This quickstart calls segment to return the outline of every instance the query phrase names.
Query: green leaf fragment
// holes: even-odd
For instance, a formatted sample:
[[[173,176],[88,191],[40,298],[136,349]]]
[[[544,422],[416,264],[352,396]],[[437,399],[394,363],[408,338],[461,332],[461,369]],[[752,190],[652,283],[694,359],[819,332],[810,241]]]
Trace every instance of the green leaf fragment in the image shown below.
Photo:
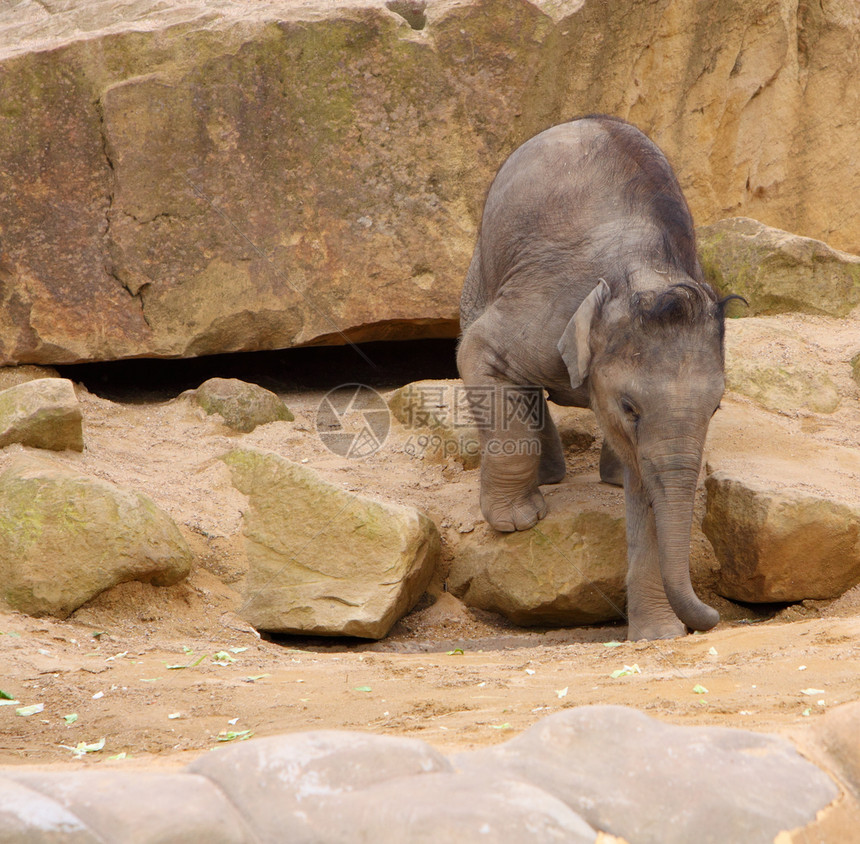
[[[641,674],[642,672],[637,663],[635,663],[631,666],[625,665],[624,668],[613,671],[610,676],[614,679],[635,674]]]
[[[494,724],[489,725],[491,728],[501,730],[512,729],[512,725],[508,722],[496,725]]]
[[[453,650],[446,652],[446,655],[464,655],[464,650],[461,648],[454,648]]]
[[[44,710],[44,703],[37,703],[27,706],[16,708],[16,714],[25,717],[40,713]]]
[[[98,742],[92,743],[80,742],[74,747],[64,745],[60,745],[60,747],[70,750],[75,758],[81,758],[87,754],[101,751],[105,745],[105,738],[101,738]]]
[[[231,656],[228,652],[222,650],[215,654],[212,661],[217,665],[226,666],[237,661],[235,657]]]
[[[0,690],[0,699],[11,700],[13,699],[13,696],[9,694],[2,690]]]
[[[233,647],[229,649],[231,653],[236,654],[244,652],[248,650],[248,648],[246,647]]]
[[[372,690],[370,686],[356,686],[358,687],[354,687],[354,690],[362,692],[371,692]]]
[[[253,730],[244,730],[240,731],[221,731],[215,739],[220,742],[235,741],[235,740],[242,741],[248,739],[254,735]]]
[[[67,725],[72,725],[77,721],[79,717],[77,713],[70,713],[63,716],[64,720]]]
[[[707,694],[709,690],[702,685],[698,684],[694,686],[692,691],[696,694]]]
[[[611,648],[619,647],[623,644],[619,641],[613,640],[608,642],[603,643],[604,647]]]
[[[124,751],[117,754],[107,757],[109,761],[115,761],[127,759],[127,755]]]
[[[261,679],[271,676],[270,674],[266,673],[258,675],[249,675],[244,679],[248,682],[255,682]]]

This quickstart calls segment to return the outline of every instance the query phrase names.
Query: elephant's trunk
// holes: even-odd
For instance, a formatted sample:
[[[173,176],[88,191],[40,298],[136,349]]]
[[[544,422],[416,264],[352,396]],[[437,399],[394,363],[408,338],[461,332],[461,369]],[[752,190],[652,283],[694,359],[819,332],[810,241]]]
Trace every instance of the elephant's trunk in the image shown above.
[[[690,551],[692,522],[695,494],[701,462],[701,447],[694,446],[685,452],[677,453],[652,461],[644,479],[654,511],[660,567],[664,587],[670,606],[681,621],[690,629],[702,631],[711,629],[720,621],[718,612],[700,600],[693,590],[690,574]]]

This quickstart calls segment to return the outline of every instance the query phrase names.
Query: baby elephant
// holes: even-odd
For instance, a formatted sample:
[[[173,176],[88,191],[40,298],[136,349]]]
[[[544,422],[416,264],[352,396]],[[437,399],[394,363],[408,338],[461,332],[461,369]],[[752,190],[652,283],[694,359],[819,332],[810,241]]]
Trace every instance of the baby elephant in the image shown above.
[[[635,127],[621,120],[599,114],[547,129],[518,148],[501,167],[488,193],[479,236],[462,293],[458,365],[481,436],[481,509],[489,524],[499,531],[527,530],[547,513],[539,485],[559,482],[566,473],[560,439],[546,408],[545,392],[557,404],[592,408],[605,435],[600,476],[624,485],[628,550],[627,605],[630,639],[667,638],[715,626],[719,614],[697,598],[690,581],[689,558],[694,499],[707,429],[724,391],[724,306],[705,281],[697,258],[693,220],[673,171],[661,151]]]

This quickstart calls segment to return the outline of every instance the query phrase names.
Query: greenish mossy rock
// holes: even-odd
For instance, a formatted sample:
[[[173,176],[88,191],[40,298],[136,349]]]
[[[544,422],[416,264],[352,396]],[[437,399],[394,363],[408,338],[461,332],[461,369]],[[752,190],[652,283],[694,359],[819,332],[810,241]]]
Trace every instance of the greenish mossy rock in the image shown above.
[[[83,437],[82,412],[71,381],[59,378],[39,378],[10,387],[0,392],[0,448],[16,443],[26,446],[58,451],[69,450],[82,451],[84,446]]]
[[[753,603],[783,602],[835,598],[860,582],[860,510],[838,501],[789,489],[775,491],[760,483],[721,469],[706,478],[707,507],[702,529],[712,545],[719,564],[716,592],[730,599]]]
[[[274,393],[258,385],[233,378],[212,378],[203,383],[198,389],[184,395],[194,400],[208,415],[216,414],[220,415],[228,427],[243,433],[251,432],[259,425],[277,421],[293,421],[294,417],[282,400]]]
[[[188,574],[193,556],[173,520],[145,496],[84,475],[52,461],[26,454],[16,457],[0,476],[0,601],[4,606],[32,615],[51,615],[63,618],[101,592],[125,581],[138,580],[164,586],[176,583]]]
[[[550,513],[533,528],[521,532],[500,534],[483,525],[461,538],[455,549],[447,583],[449,590],[470,606],[503,614],[519,626],[590,624],[621,618],[626,601],[627,551],[623,505],[616,511],[604,509],[582,497],[581,501],[559,508],[555,501],[550,505]]]
[[[766,319],[751,319],[728,321],[726,335],[726,386],[728,390],[748,397],[764,408],[776,412],[792,413],[803,410],[821,413],[832,413],[839,407],[840,399],[837,387],[826,371],[824,364],[816,366],[818,359],[814,350],[798,335],[784,328],[769,325]]]
[[[237,489],[248,497],[248,506],[244,513],[244,530],[249,566],[240,615],[258,629],[275,632],[349,636],[377,639],[384,637],[395,622],[415,605],[428,583],[440,558],[441,542],[437,527],[427,516],[410,507],[376,501],[349,492],[322,479],[315,471],[272,453],[239,448],[223,456]]]
[[[860,257],[836,250],[821,241],[788,233],[745,217],[737,217],[723,220],[697,229],[699,253],[706,279],[724,296],[733,293],[743,296],[749,303],[748,309],[737,309],[748,316],[796,312],[843,317],[860,304]]]

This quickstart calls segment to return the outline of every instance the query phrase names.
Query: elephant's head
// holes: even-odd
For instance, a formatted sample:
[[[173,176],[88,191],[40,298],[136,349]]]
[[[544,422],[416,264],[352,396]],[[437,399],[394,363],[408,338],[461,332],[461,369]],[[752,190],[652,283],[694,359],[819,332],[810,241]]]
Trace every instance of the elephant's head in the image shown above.
[[[707,428],[724,392],[724,304],[707,285],[685,278],[678,283],[615,296],[602,280],[573,316],[559,345],[575,387],[587,378],[591,404],[606,438],[647,497],[655,518],[657,545],[664,588],[673,611],[690,629],[708,630],[720,620],[716,611],[697,599],[690,580],[689,561],[693,507]]]

